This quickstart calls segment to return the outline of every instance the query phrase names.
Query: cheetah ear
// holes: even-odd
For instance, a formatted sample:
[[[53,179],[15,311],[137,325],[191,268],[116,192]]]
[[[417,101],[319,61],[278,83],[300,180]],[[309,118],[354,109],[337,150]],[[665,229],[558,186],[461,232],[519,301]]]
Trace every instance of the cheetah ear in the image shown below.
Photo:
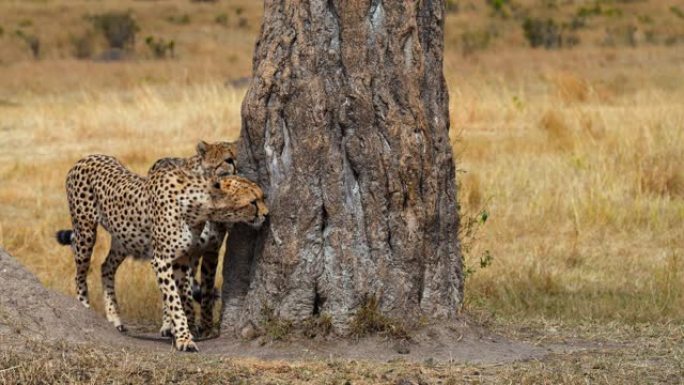
[[[206,154],[208,145],[209,144],[202,140],[197,144],[196,152],[197,150],[197,154],[203,157]]]

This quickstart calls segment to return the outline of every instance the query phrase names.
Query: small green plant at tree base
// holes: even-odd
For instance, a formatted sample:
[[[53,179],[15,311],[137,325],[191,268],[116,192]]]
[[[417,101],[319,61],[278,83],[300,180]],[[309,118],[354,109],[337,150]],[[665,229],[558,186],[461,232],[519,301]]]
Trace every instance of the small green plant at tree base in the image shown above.
[[[24,41],[30,50],[34,59],[40,59],[40,50],[41,46],[40,39],[34,35],[26,33],[21,30],[16,30],[14,35]]]
[[[482,209],[474,214],[468,214],[460,213],[461,222],[458,235],[460,239],[462,258],[464,280],[471,277],[479,270],[468,263],[470,254],[477,240],[478,234],[489,219],[489,213],[486,209]],[[479,258],[479,269],[484,269],[492,265],[494,258],[489,250],[485,250],[483,254]]]
[[[96,31],[102,33],[108,44],[109,48],[116,49],[133,49],[135,42],[135,36],[140,29],[137,23],[133,18],[130,12],[110,12],[89,17]]]
[[[380,311],[379,302],[376,296],[366,296],[359,307],[351,322],[351,334],[355,337],[361,337],[372,334],[378,333],[398,339],[410,340],[410,336],[408,331],[404,324],[398,321],[386,316]]]
[[[327,313],[323,313],[318,315],[313,316],[305,320],[302,324],[302,331],[305,336],[309,338],[314,338],[318,336],[322,336],[323,337],[329,335],[332,330],[333,325],[332,322],[332,316]]]
[[[283,319],[275,315],[273,308],[263,305],[261,311],[261,327],[264,331],[265,335],[276,341],[286,339],[291,333],[293,329],[293,324],[291,321]]]
[[[152,36],[148,36],[145,40],[146,45],[150,50],[155,58],[162,59],[175,56],[175,42],[172,40],[166,40],[162,38],[155,38]]]

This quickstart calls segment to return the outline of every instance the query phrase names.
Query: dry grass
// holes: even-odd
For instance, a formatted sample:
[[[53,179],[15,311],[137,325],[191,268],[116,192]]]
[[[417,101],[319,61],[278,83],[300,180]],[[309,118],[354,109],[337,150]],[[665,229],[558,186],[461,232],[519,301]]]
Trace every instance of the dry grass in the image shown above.
[[[659,46],[641,46],[635,49],[599,48],[593,43],[573,50],[550,52],[526,50],[519,30],[504,35],[493,45],[501,49],[463,58],[456,43],[464,22],[483,12],[479,6],[449,17],[445,71],[451,91],[452,140],[458,159],[460,194],[463,212],[472,215],[485,208],[490,217],[468,249],[467,263],[476,270],[467,280],[466,309],[515,334],[510,325],[543,325],[550,322],[569,333],[579,327],[607,332],[597,338],[612,340],[638,339],[645,334],[653,337],[647,350],[617,353],[595,369],[590,363],[601,355],[558,357],[542,363],[528,363],[492,370],[468,367],[428,370],[425,378],[446,383],[511,381],[515,383],[585,383],[636,382],[640,375],[655,382],[668,381],[670,374],[682,370],[681,329],[684,319],[684,83],[683,50]],[[49,1],[50,6],[61,7],[70,27],[59,29],[53,12],[41,2],[7,1],[0,3],[0,24],[6,32],[0,39],[0,197],[0,244],[26,264],[47,286],[72,294],[74,270],[70,249],[58,247],[52,236],[56,230],[70,226],[62,181],[68,169],[78,158],[91,153],[111,153],[141,174],[160,156],[191,154],[196,140],[236,139],[240,129],[239,107],[244,90],[225,86],[226,80],[249,75],[252,45],[259,18],[259,2],[240,1],[198,5],[187,1],[147,2]],[[178,40],[179,58],[154,62],[143,57],[128,62],[106,63],[69,59],[68,35],[78,32],[81,15],[115,7],[132,9],[143,29],[141,36],[151,34]],[[158,291],[148,264],[127,261],[121,268],[117,288],[125,321],[160,321]],[[383,365],[332,362],[287,369],[293,382],[305,382],[307,370],[328,373],[327,383],[342,383],[353,373],[368,370],[370,380],[354,373],[354,383],[392,382],[400,378]],[[46,46],[44,59],[35,63],[8,31],[28,18]],[[64,382],[97,379],[95,365],[81,362],[55,356],[55,366],[44,366]],[[89,281],[94,308],[102,312],[99,267],[106,253],[108,238],[101,230]],[[221,367],[237,371],[238,382],[254,376],[260,363],[226,364]],[[21,368],[0,374],[27,384],[38,382]],[[137,372],[143,382],[149,368],[119,367],[112,363],[122,376]],[[649,378],[649,353],[666,368]],[[20,361],[20,353],[3,353],[2,369]],[[613,329],[638,328],[645,322],[665,326],[619,334]],[[168,23],[169,16],[191,14],[190,25]],[[626,5],[646,14],[655,2],[637,2]],[[236,7],[242,7],[249,27],[237,28]],[[653,26],[679,34],[671,19]],[[494,258],[490,267],[479,268],[481,257],[489,252]],[[178,373],[159,370],[155,382],[162,382]],[[221,12],[229,15],[229,27],[213,22]],[[83,364],[90,377],[78,377],[72,368]],[[597,24],[586,35],[599,40]],[[282,369],[267,369],[261,380]],[[482,18],[475,18],[473,26],[485,25]],[[670,342],[655,343],[661,337]]]
[[[0,179],[6,182],[0,188],[0,243],[17,256],[36,273],[43,283],[64,292],[73,293],[74,267],[70,249],[57,246],[53,238],[55,230],[71,227],[64,195],[64,175],[75,161],[87,154],[96,153],[113,154],[138,173],[145,173],[155,159],[171,154],[191,155],[198,140],[235,139],[239,132],[239,109],[242,91],[212,83],[180,87],[138,87],[128,91],[80,92],[65,93],[57,97],[33,97],[22,102],[21,106],[5,108],[2,115],[3,136],[0,142]],[[123,311],[128,317],[158,320],[158,291],[149,265],[126,261],[117,276]],[[89,283],[95,308],[101,310],[100,296],[99,267],[105,257],[109,239],[104,231],[99,232]]]
[[[680,328],[651,327],[618,333],[621,339],[634,340],[618,349],[596,347],[583,349],[573,354],[552,354],[544,360],[491,365],[469,363],[437,362],[429,356],[421,363],[406,362],[400,359],[387,362],[325,359],[306,361],[261,360],[200,355],[165,354],[133,351],[103,351],[101,347],[85,345],[81,346],[27,342],[22,349],[0,351],[0,383],[15,384],[138,384],[325,384],[335,385],[354,384],[360,385],[371,384],[443,384],[447,385],[464,384],[630,384],[639,385],[647,383],[670,384],[682,384],[682,372],[684,368],[684,331]]]
[[[490,249],[495,259],[491,267],[475,274],[468,283],[468,302],[475,307],[482,307],[504,317],[547,317],[579,322],[616,319],[626,322],[682,322],[684,311],[682,260],[684,256],[684,199],[681,188],[684,175],[684,109],[679,101],[684,97],[684,89],[665,86],[684,75],[678,63],[682,55],[661,49],[657,60],[648,58],[650,50],[610,52],[621,65],[606,72],[599,60],[606,53],[586,49],[582,61],[570,52],[531,54],[534,65],[528,65],[513,52],[478,58],[493,75],[469,73],[470,68],[461,64],[449,73],[452,95],[453,140],[463,173],[460,192],[466,212],[477,212],[484,204],[491,215],[470,255],[470,264],[476,264],[481,254]],[[623,84],[620,89],[613,89],[609,98],[599,91],[619,76]],[[509,76],[497,66],[522,64]],[[648,66],[657,66],[657,70],[643,71]],[[575,68],[570,75],[565,68]]]
[[[495,257],[492,265],[469,278],[467,302],[470,308],[486,308],[505,319],[547,317],[579,321],[618,319],[627,322],[681,320],[684,313],[681,269],[684,239],[684,128],[681,51],[657,47],[624,50],[587,48],[552,52],[511,49],[501,52],[485,52],[466,60],[448,46],[445,69],[451,89],[452,139],[459,158],[461,198],[465,212],[477,212],[485,206],[491,217],[468,254],[471,266],[488,250]],[[195,54],[168,61],[140,61],[109,63],[63,59],[13,63],[0,74],[0,82],[12,103],[0,105],[0,179],[0,242],[31,268],[46,285],[71,293],[73,268],[69,249],[56,247],[51,235],[69,224],[63,190],[63,176],[74,161],[88,153],[111,153],[142,174],[156,158],[170,154],[189,155],[198,139],[234,139],[240,130],[239,108],[243,90],[226,87],[219,67],[239,72],[242,64],[221,63],[219,54]],[[130,319],[158,320],[158,296],[149,266],[127,262],[122,268],[119,285],[124,316]],[[146,2],[127,3],[143,26],[148,24],[189,38],[203,28],[226,28],[200,21],[237,5],[201,5],[193,24],[180,26],[156,19]],[[107,247],[107,237],[101,232],[90,279],[95,306],[99,310],[99,265]],[[23,12],[46,18],[33,3],[8,2],[4,6],[17,8],[15,19]],[[157,18],[187,13],[191,3],[169,3]],[[188,76],[185,67],[216,60],[203,76]],[[241,57],[250,57],[251,45],[243,42],[226,49]],[[82,12],[96,12],[91,2],[68,3]],[[242,4],[254,25],[259,18],[252,7]],[[153,81],[145,81],[153,70],[163,75]],[[11,93],[21,82],[30,89]],[[250,31],[231,28],[244,36]]]

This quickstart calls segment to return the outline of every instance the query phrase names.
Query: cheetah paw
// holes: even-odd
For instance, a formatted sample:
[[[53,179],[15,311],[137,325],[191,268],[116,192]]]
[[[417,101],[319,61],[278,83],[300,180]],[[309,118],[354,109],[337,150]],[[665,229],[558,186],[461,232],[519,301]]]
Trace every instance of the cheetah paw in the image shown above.
[[[164,325],[160,330],[160,333],[161,337],[166,338],[172,338],[173,336],[172,328],[169,326]]]
[[[189,338],[179,338],[175,340],[175,346],[178,351],[189,352],[197,352],[199,351],[195,343]]]

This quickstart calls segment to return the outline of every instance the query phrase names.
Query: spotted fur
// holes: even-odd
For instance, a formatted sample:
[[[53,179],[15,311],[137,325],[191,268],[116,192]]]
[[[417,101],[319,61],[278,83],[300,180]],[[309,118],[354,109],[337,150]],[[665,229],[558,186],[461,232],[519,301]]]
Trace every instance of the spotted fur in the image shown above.
[[[211,178],[191,172],[181,166],[168,166],[155,170],[145,177],[132,173],[114,158],[106,155],[92,155],[77,162],[67,175],[66,188],[74,232],[69,236],[75,256],[77,271],[76,281],[78,298],[85,306],[89,306],[86,281],[98,223],[111,234],[111,249],[102,267],[105,303],[107,318],[120,330],[124,330],[118,314],[114,291],[113,278],[117,268],[127,255],[151,260],[162,295],[166,319],[170,322],[177,350],[197,350],[189,330],[186,314],[191,306],[189,281],[187,276],[202,247],[202,235],[208,221],[228,224],[242,222],[257,226],[263,222],[268,212],[261,189],[253,182],[238,176]]]
[[[191,270],[187,275],[190,281],[187,285],[191,286],[192,298],[201,304],[200,323],[196,330],[198,335],[206,335],[210,333],[213,327],[213,311],[215,302],[218,297],[215,288],[215,280],[219,257],[219,252],[228,229],[225,224],[217,222],[207,222],[202,233],[201,256],[201,286],[194,285],[194,278],[199,266],[199,258],[191,266]],[[226,142],[208,143],[201,140],[197,146],[195,156],[188,158],[162,158],[155,162],[148,172],[148,174],[167,168],[180,167],[185,169],[189,172],[208,177],[220,177],[237,174],[237,146],[235,142]],[[164,315],[164,321],[160,332],[162,336],[170,336],[172,327],[169,318]],[[188,319],[191,330],[194,330],[194,312],[189,314]]]

